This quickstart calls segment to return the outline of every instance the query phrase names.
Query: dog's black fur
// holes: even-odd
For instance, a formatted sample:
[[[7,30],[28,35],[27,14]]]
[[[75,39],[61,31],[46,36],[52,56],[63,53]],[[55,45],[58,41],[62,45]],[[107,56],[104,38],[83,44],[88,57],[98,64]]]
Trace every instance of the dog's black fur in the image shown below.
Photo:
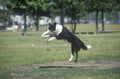
[[[88,49],[86,45],[77,37],[69,31],[66,27],[62,26],[62,30],[61,33],[58,34],[58,35],[54,32],[56,29],[56,24],[58,23],[51,23],[53,24],[49,23],[49,28],[48,29],[53,33],[49,36],[52,37],[54,37],[59,40],[63,40],[61,39],[66,40],[70,43],[71,43],[71,52],[74,57],[74,53],[76,55],[75,62],[77,62],[78,58],[78,52],[81,48],[85,50],[87,50]]]

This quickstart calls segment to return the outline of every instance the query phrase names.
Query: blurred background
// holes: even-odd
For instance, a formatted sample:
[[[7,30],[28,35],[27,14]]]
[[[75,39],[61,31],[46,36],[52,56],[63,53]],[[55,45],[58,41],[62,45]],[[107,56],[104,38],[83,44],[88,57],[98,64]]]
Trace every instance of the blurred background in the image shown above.
[[[49,23],[47,22],[55,22],[59,23],[63,25],[67,24],[71,24],[71,29],[72,33],[74,33],[76,29],[77,24],[95,24],[95,31],[96,33],[100,31],[100,32],[104,32],[105,30],[105,24],[120,24],[120,1],[118,0],[0,0],[0,30],[5,30],[5,29],[9,30],[23,28],[26,32],[27,28],[33,28],[33,25],[36,29],[34,30],[39,31],[40,26],[45,26]],[[99,29],[99,24],[101,24],[101,26]]]

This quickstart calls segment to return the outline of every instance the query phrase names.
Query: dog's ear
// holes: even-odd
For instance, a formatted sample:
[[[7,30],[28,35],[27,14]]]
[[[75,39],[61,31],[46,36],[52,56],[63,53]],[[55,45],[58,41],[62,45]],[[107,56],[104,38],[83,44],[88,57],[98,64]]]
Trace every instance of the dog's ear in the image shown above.
[[[49,26],[52,26],[51,22],[50,24],[49,22]]]
[[[51,31],[54,31],[55,29],[56,24],[55,26],[53,23],[49,23],[49,28],[47,28]]]
[[[57,23],[55,22],[53,24],[55,27]]]
[[[55,22],[53,23],[49,23],[49,26],[56,26],[57,23]]]

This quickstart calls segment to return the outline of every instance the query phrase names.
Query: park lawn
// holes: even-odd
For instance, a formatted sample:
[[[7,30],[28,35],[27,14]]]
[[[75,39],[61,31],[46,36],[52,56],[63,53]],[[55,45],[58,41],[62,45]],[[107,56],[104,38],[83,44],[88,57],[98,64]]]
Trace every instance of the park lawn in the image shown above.
[[[65,41],[60,40],[60,41],[55,40],[50,42],[45,42],[47,41],[47,37],[46,39],[41,38],[40,35],[44,28],[45,27],[41,27],[40,30],[40,32],[28,32],[24,35],[26,36],[20,36],[20,32],[9,32],[11,31],[2,32],[1,30],[0,35],[0,79],[81,79],[120,79],[120,68],[116,68],[103,70],[95,69],[73,68],[39,68],[33,67],[34,64],[38,64],[42,63],[58,61],[68,61],[68,60],[70,56],[70,44]],[[94,62],[99,63],[104,60],[107,61],[115,61],[120,62],[120,33],[117,28],[117,32],[113,31],[108,32],[100,34],[85,35],[77,34],[75,35],[77,36],[87,44],[88,44],[92,45],[92,49],[87,51],[83,50],[82,49],[79,53],[79,58],[78,63],[82,63],[92,61],[96,61]],[[118,26],[120,25],[116,26],[115,27],[120,27]]]

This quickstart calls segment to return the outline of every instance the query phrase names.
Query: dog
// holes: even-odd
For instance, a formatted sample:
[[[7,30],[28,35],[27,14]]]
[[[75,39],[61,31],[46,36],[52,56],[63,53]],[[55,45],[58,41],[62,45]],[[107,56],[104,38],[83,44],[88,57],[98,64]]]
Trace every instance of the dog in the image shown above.
[[[75,54],[76,56],[74,62],[77,62],[78,58],[78,50],[79,52],[81,48],[85,50],[91,49],[92,46],[91,45],[87,45],[87,46],[76,36],[70,32],[67,28],[57,23],[49,23],[49,26],[46,31],[41,34],[41,37],[46,38],[47,37],[51,37],[46,41],[50,41],[55,39],[60,40],[67,40],[70,44],[71,42],[71,56],[69,60],[70,63],[73,59]],[[48,34],[50,32],[53,34]]]

